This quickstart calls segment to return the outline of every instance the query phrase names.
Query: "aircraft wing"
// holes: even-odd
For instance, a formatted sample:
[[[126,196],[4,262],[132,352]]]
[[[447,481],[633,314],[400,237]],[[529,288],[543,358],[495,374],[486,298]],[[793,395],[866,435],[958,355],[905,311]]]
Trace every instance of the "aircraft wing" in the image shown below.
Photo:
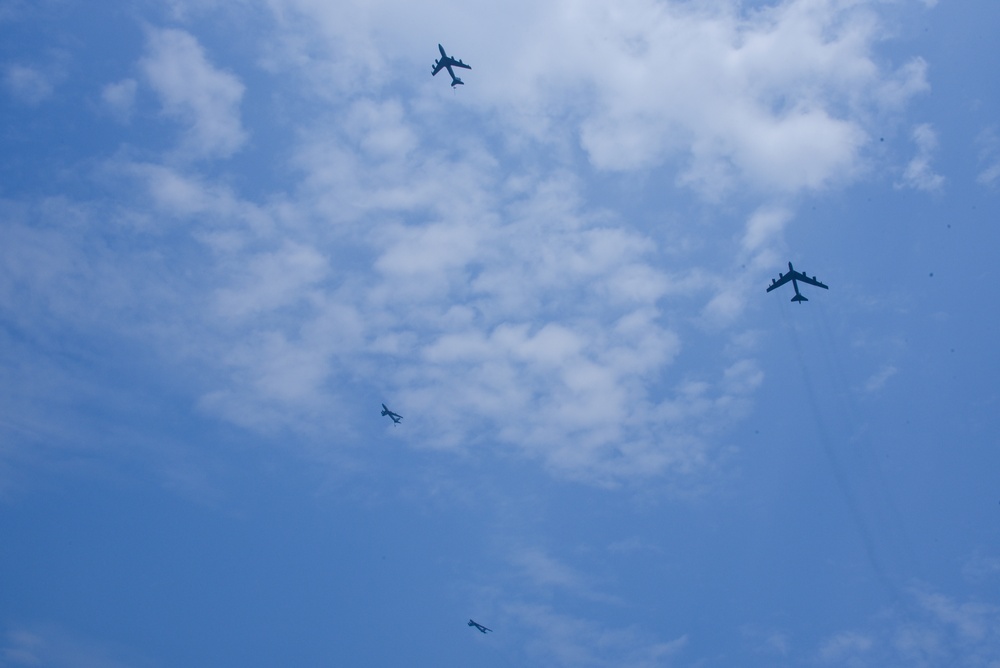
[[[766,292],[769,292],[783,285],[789,281],[793,278],[800,279],[801,275],[793,275],[799,272],[790,272],[781,276],[779,273],[779,279],[773,280],[771,285],[766,289]]]
[[[432,77],[433,76],[440,72],[445,66],[444,62],[439,61],[438,62],[437,61],[433,67],[432,73]]]
[[[451,63],[453,66],[472,70],[471,66],[468,65],[464,63],[460,60],[455,60],[453,58]]]
[[[811,278],[807,276],[796,271],[796,280],[821,288],[828,289],[828,286],[819,281],[814,278],[816,277]]]

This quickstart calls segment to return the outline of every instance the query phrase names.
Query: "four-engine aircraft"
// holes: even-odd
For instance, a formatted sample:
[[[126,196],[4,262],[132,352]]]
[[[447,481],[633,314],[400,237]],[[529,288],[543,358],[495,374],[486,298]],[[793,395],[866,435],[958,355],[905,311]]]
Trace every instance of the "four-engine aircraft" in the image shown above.
[[[789,272],[786,274],[779,273],[778,279],[772,279],[772,283],[765,291],[769,292],[791,280],[795,291],[795,296],[791,298],[791,302],[799,302],[808,301],[808,299],[800,294],[797,284],[798,281],[828,290],[828,286],[818,281],[815,276],[811,278],[804,274],[795,270],[791,262],[788,263]]]
[[[485,634],[492,630],[478,623],[471,619],[470,619],[467,626],[474,627],[482,633]]]
[[[394,424],[398,424],[401,420],[402,416],[388,409],[383,402],[381,416],[389,416],[392,420]]]
[[[463,68],[471,70],[471,66],[464,64],[461,60],[457,60],[447,55],[442,45],[439,43],[439,50],[441,54],[440,60],[435,60],[432,70],[432,76],[434,76],[443,68],[447,70],[452,79],[451,86],[462,85],[465,84],[460,78],[456,77],[452,68],[457,67]]]

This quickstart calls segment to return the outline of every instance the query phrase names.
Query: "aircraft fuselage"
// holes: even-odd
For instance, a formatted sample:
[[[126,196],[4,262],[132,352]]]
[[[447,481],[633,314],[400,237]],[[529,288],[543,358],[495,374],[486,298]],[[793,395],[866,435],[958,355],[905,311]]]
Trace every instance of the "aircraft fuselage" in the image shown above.
[[[446,69],[451,77],[451,86],[463,85],[465,83],[454,74],[453,66],[467,69],[471,69],[471,66],[467,65],[460,59],[455,59],[447,55],[442,45],[439,43],[439,51],[442,57],[435,61],[432,67],[432,76],[434,76],[442,69]]]
[[[795,295],[791,298],[791,301],[800,303],[809,300],[800,293],[798,286],[799,281],[828,290],[828,286],[819,281],[815,276],[811,277],[794,269],[793,264],[788,261],[788,268],[789,270],[787,274],[779,273],[778,279],[773,279],[771,284],[766,291],[769,292],[782,285],[790,281],[792,283]]]

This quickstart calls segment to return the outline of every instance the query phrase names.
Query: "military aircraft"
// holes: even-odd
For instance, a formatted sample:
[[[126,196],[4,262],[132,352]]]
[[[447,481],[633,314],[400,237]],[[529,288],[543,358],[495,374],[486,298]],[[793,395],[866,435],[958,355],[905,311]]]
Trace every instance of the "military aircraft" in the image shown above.
[[[474,627],[482,633],[485,634],[492,630],[470,619],[467,626]]]
[[[795,296],[791,298],[791,302],[799,302],[808,301],[808,299],[800,294],[797,283],[799,281],[828,290],[828,286],[818,281],[815,276],[811,278],[804,274],[795,270],[791,262],[788,263],[789,272],[783,275],[779,272],[779,279],[772,279],[772,283],[765,291],[769,292],[791,280],[795,291]]]
[[[464,64],[461,60],[457,60],[447,55],[442,45],[440,43],[438,47],[441,54],[441,59],[435,61],[432,67],[432,76],[434,76],[443,68],[447,69],[448,73],[452,78],[451,86],[464,85],[464,82],[454,74],[452,67],[458,67],[472,70],[471,66]]]
[[[402,416],[388,409],[383,402],[382,407],[383,409],[381,413],[382,416],[389,416],[392,420],[394,424],[398,424],[401,420]]]

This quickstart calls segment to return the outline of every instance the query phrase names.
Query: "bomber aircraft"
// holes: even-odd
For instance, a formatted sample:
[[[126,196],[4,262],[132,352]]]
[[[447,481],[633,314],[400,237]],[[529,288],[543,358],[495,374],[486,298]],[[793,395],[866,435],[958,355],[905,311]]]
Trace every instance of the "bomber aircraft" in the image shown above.
[[[492,630],[470,619],[467,626],[474,627],[482,633],[485,634]]]
[[[452,68],[457,67],[463,68],[471,70],[471,66],[464,64],[461,60],[457,60],[447,55],[442,45],[440,43],[438,47],[441,54],[441,59],[435,61],[432,67],[432,76],[434,76],[443,68],[447,69],[448,73],[452,78],[451,86],[464,85],[464,83],[460,78],[456,77]]]
[[[789,272],[783,275],[779,272],[779,279],[772,279],[772,283],[765,291],[769,292],[791,280],[796,294],[790,301],[800,303],[809,299],[800,294],[797,284],[798,281],[828,290],[828,286],[818,281],[815,276],[811,278],[804,274],[795,270],[791,262],[788,263]]]
[[[400,422],[402,418],[402,416],[388,409],[383,402],[381,416],[388,416],[393,420],[394,426]]]

